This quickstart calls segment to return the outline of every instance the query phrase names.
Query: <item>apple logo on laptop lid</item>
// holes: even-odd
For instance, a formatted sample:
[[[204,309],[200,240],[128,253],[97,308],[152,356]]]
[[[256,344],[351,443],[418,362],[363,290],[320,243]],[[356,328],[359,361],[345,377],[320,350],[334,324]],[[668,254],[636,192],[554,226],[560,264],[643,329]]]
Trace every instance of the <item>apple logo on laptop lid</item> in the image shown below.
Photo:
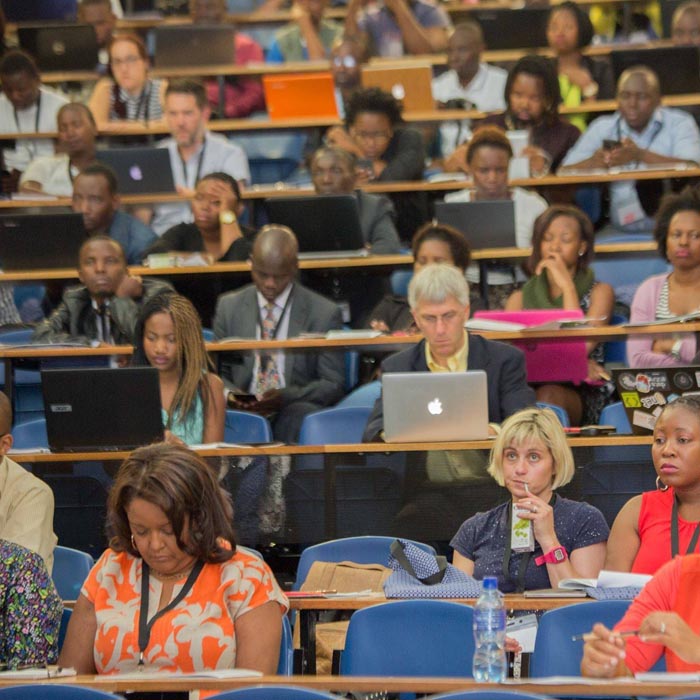
[[[440,415],[443,411],[442,404],[439,398],[436,397],[428,403],[428,410],[431,415]]]

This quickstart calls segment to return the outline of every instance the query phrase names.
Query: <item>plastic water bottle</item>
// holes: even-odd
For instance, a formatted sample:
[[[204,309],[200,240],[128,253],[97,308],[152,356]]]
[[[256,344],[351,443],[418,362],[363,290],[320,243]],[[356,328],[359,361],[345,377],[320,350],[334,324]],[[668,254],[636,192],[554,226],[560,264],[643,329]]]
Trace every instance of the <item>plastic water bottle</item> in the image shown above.
[[[484,577],[482,584],[482,593],[475,604],[473,618],[473,629],[475,645],[475,650],[473,660],[473,676],[475,681],[496,683],[504,681],[506,677],[506,655],[505,651],[506,619],[505,609],[501,593],[497,590],[497,577]]]

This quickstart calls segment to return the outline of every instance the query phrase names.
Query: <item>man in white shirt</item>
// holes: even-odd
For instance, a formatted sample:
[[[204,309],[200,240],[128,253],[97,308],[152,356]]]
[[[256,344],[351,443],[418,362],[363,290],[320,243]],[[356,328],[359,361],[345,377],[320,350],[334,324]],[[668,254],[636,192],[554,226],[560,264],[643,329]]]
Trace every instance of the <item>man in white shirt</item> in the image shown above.
[[[250,173],[246,154],[241,147],[222,136],[209,132],[206,127],[211,114],[204,86],[200,81],[188,79],[179,79],[170,81],[165,93],[164,115],[172,136],[157,145],[169,150],[173,178],[178,192],[186,196],[193,196],[196,183],[203,176],[213,172],[225,172],[238,181],[242,190],[250,180]],[[158,205],[154,207],[149,225],[159,236],[173,226],[183,222],[188,223],[194,221],[189,203],[183,202]]]
[[[480,62],[481,54],[485,48],[483,33],[478,23],[469,21],[457,25],[449,39],[447,53],[449,70],[432,80],[433,97],[440,107],[447,107],[452,100],[463,101],[466,109],[476,109],[487,112],[504,110],[506,106],[504,94],[508,71]],[[471,138],[471,120],[464,120],[460,122],[443,122],[440,127],[441,151],[443,155],[450,155],[458,145]]]
[[[0,391],[0,538],[21,545],[41,555],[50,573],[52,569],[54,549],[57,543],[57,538],[53,531],[54,498],[50,487],[45,483],[6,456],[13,443],[11,432],[12,422],[12,410],[9,398]]]

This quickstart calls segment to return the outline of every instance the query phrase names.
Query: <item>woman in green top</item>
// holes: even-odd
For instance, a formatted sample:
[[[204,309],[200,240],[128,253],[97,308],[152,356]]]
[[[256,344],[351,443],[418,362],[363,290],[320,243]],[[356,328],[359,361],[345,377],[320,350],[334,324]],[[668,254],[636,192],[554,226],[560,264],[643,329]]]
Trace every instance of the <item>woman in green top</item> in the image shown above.
[[[512,293],[506,304],[506,310],[515,311],[526,309],[549,309],[582,310],[592,325],[608,325],[611,319],[614,303],[614,292],[609,284],[596,281],[590,265],[593,257],[594,231],[589,218],[575,206],[556,205],[550,207],[536,219],[533,229],[532,247],[533,251],[528,263],[532,276],[522,289]],[[588,381],[580,386],[553,384],[542,385],[536,388],[537,400],[565,407],[573,426],[596,422],[610,392],[600,381],[609,379],[602,365],[602,346],[592,342],[588,344],[589,362]]]

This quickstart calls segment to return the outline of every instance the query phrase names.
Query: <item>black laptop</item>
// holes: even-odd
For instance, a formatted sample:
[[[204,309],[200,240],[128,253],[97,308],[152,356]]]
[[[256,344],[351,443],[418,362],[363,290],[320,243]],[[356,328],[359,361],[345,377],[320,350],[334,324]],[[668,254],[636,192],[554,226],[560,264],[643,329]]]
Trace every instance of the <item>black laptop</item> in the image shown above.
[[[512,200],[483,200],[471,202],[435,202],[435,217],[439,223],[450,225],[462,232],[469,243],[471,249],[517,247],[516,238],[514,204]]]
[[[63,452],[113,451],[128,450],[164,439],[158,371],[151,367],[130,367],[121,369],[98,368],[45,369],[41,371],[42,387],[49,445],[52,451]]]
[[[531,8],[527,7],[514,10],[509,7],[502,8],[479,8],[471,10],[459,10],[451,13],[452,24],[456,26],[459,22],[470,21],[477,21],[481,26],[484,36],[486,49],[491,50],[537,48],[547,47],[546,30],[549,12],[548,7]]]
[[[2,0],[1,4],[7,22],[23,22],[49,20],[76,21],[78,0]]]
[[[50,25],[42,24],[19,26],[17,32],[20,47],[34,56],[41,71],[93,71],[98,64],[98,46],[95,31],[91,25],[83,24],[68,25],[58,24]]]
[[[235,29],[230,26],[205,26],[190,25],[186,26],[157,26],[154,33],[156,45],[155,56],[155,64],[157,68],[177,68],[185,66],[208,66],[225,65],[230,66],[235,63]]]
[[[4,213],[0,217],[0,265],[5,272],[29,270],[74,268],[77,266],[79,249],[87,237],[82,214],[70,213],[15,214]]]
[[[268,198],[265,202],[269,222],[288,226],[295,234],[299,244],[300,258],[323,257],[355,257],[367,255],[367,250],[362,233],[357,202],[353,195],[315,195],[313,196]]]
[[[610,58],[616,82],[625,70],[634,66],[645,65],[652,69],[658,76],[662,95],[686,94],[700,91],[700,53],[697,46],[669,46],[667,47],[645,48],[611,51]]]
[[[120,194],[145,194],[174,193],[175,188],[168,148],[142,147],[105,149],[97,150],[97,160],[105,165],[109,166],[116,174]]]

